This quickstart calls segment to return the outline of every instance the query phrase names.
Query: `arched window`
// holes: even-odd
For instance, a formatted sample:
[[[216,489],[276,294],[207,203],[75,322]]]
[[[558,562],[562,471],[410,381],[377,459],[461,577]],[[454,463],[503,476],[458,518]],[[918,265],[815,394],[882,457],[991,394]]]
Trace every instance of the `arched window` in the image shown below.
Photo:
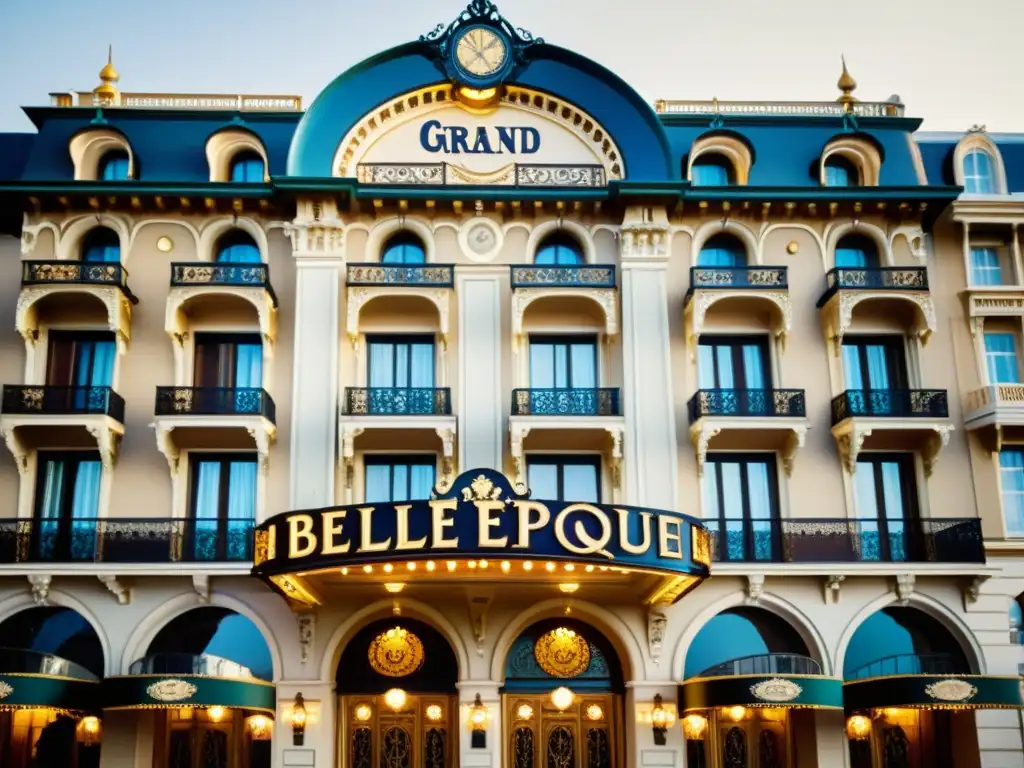
[[[846,187],[859,186],[861,182],[857,168],[849,159],[833,153],[824,163],[825,175],[825,187]]]
[[[705,242],[699,254],[697,267],[731,267],[744,266],[746,262],[746,251],[742,243],[735,237],[729,234],[722,233],[714,236]]]
[[[695,186],[726,186],[734,183],[734,169],[728,159],[716,153],[709,152],[701,155],[693,161],[691,168],[691,184]]]
[[[232,230],[221,237],[217,244],[217,249],[216,261],[227,263],[261,263],[262,259],[258,246],[249,234],[241,230]]]
[[[105,181],[124,181],[129,179],[129,156],[126,150],[118,149],[107,151],[102,157],[98,167],[98,179]]]
[[[972,194],[995,194],[994,164],[990,154],[980,149],[972,149],[964,158],[963,169],[965,192]]]
[[[421,240],[411,232],[404,230],[393,236],[386,242],[382,251],[381,262],[393,264],[420,264],[425,263],[426,259],[425,249]]]
[[[120,261],[120,240],[117,232],[105,227],[98,227],[88,232],[83,241],[81,260],[87,262],[95,262],[116,263]]]
[[[835,257],[835,267],[847,269],[867,269],[880,267],[876,244],[870,238],[862,235],[849,235],[840,239],[836,246]]]
[[[584,256],[579,242],[572,236],[564,232],[557,232],[545,238],[538,247],[533,262],[540,265],[554,265],[567,266],[584,264]]]
[[[148,656],[165,655],[208,656],[217,659],[226,659],[249,670],[257,679],[273,680],[273,665],[270,652],[262,633],[248,617],[222,607],[207,606],[192,609],[175,617],[160,630],[151,642],[147,652]]]
[[[847,649],[843,667],[844,679],[852,679],[890,675],[923,674],[968,674],[970,670],[963,650],[951,633],[941,622],[916,608],[894,606],[884,608],[871,615],[856,629]]]
[[[750,672],[758,673],[769,670],[755,667],[775,665],[774,671],[783,672],[779,665],[780,660],[756,662],[758,658],[785,656],[809,659],[808,648],[797,631],[785,620],[773,613],[759,608],[736,607],[722,611],[707,622],[696,635],[686,655],[684,678],[700,676],[721,665],[731,662],[740,669],[750,665]],[[813,668],[814,662],[809,660],[792,664],[810,665],[807,669]],[[792,670],[801,673],[806,669]],[[810,673],[818,674],[820,670]]]
[[[265,169],[263,159],[254,151],[244,151],[239,153],[232,159],[230,167],[230,182],[261,183],[265,181]]]

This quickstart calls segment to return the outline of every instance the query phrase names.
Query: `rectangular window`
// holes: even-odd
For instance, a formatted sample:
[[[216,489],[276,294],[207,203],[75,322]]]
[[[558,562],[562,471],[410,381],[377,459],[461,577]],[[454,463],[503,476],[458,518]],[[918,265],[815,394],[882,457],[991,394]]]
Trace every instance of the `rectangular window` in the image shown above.
[[[990,247],[972,247],[970,251],[971,261],[971,284],[977,286],[987,286],[1002,285],[1003,281],[999,255],[997,249]]]
[[[699,389],[734,389],[761,390],[770,388],[771,378],[768,368],[768,353],[766,336],[730,337],[702,336],[699,341],[698,379]]]
[[[598,387],[598,362],[596,337],[588,336],[575,336],[563,337],[530,335],[530,386],[534,389],[594,389]]]
[[[186,556],[195,561],[244,561],[252,558],[251,544],[252,531],[256,513],[257,476],[257,455],[248,453],[213,454],[197,453],[191,456],[191,487],[188,542]]]
[[[95,552],[95,522],[99,515],[100,488],[102,469],[99,453],[91,451],[39,453],[34,513],[35,519],[33,548],[36,559],[59,562],[73,560],[93,560]]]
[[[110,387],[112,382],[116,350],[113,333],[107,332],[72,332],[50,331],[46,382],[48,386],[69,387]]]
[[[436,459],[434,455],[411,456],[374,456],[365,456],[365,499],[366,503],[395,502],[429,499],[435,483],[436,469]]]
[[[595,456],[543,456],[528,457],[527,464],[528,483],[533,498],[574,502],[600,503],[600,459]]]
[[[717,554],[720,561],[772,561],[778,556],[778,493],[775,457],[769,454],[756,455],[724,453],[707,455],[702,484],[704,522],[716,535]]]
[[[263,352],[261,339],[258,335],[248,334],[197,334],[195,346],[194,386],[204,388],[262,388],[262,374]]]
[[[1016,384],[1021,383],[1016,347],[1016,341],[1015,334],[1008,332],[985,332],[984,337],[986,364],[989,384]]]
[[[843,342],[843,364],[846,390],[903,390],[907,388],[907,378],[903,336],[846,336]]]
[[[368,336],[368,387],[373,388],[393,388],[397,389],[420,388],[432,389],[435,385],[435,376],[434,365],[435,361],[434,340],[432,336],[422,335],[418,336]]]
[[[854,478],[855,525],[857,554],[861,560],[902,562],[916,558],[919,543],[917,494],[913,458],[911,454],[885,453],[881,454],[860,454]]]
[[[1000,467],[1000,482],[1004,520],[1007,536],[1024,536],[1024,449],[1004,449],[999,453]]]

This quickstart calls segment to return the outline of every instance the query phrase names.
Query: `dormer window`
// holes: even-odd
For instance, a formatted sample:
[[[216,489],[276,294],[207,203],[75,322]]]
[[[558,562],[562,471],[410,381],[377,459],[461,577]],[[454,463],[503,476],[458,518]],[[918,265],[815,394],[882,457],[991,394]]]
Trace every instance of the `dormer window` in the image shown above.
[[[837,155],[833,155],[824,163],[825,177],[825,187],[851,187],[860,185],[859,173],[855,165],[844,157]]]
[[[691,184],[695,186],[726,186],[734,183],[734,175],[733,166],[726,157],[716,153],[706,153],[695,159],[691,167]]]
[[[426,260],[425,250],[423,244],[417,236],[408,231],[403,231],[389,238],[382,251],[381,262],[389,264],[423,264]]]
[[[973,149],[965,155],[963,163],[963,175],[965,192],[969,194],[996,194],[996,188],[993,159],[989,153],[981,149]]]
[[[81,256],[81,261],[88,262],[116,263],[120,262],[120,238],[116,232],[106,227],[97,227],[89,232],[83,240]]]
[[[697,267],[736,267],[745,266],[747,262],[746,251],[742,243],[735,237],[729,234],[722,233],[711,237],[704,245],[699,253]]]
[[[124,181],[129,179],[130,163],[130,158],[126,150],[115,149],[107,152],[102,156],[98,168],[98,176],[100,180],[107,181]]]
[[[262,157],[255,152],[247,150],[239,153],[232,159],[230,169],[230,181],[241,183],[262,183],[265,179],[265,167]]]
[[[567,266],[584,264],[584,258],[581,246],[575,238],[563,232],[558,232],[547,237],[540,244],[535,254],[534,263],[540,265],[550,265]]]
[[[232,230],[221,237],[217,243],[216,256],[216,261],[222,263],[234,263],[257,264],[262,262],[259,248],[251,236],[242,230]]]

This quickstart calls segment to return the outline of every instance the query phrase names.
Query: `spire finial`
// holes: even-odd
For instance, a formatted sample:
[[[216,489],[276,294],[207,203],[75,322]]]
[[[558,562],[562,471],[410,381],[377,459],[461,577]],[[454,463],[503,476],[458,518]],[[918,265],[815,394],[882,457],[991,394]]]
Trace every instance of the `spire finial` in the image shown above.
[[[852,112],[852,105],[859,100],[851,94],[858,87],[856,82],[849,72],[845,60],[845,55],[841,53],[842,71],[836,86],[842,91],[840,96],[836,101],[841,104],[847,112]]]
[[[108,47],[108,59],[106,65],[100,70],[99,77],[102,83],[93,90],[95,102],[102,104],[116,104],[120,98],[120,94],[118,89],[115,84],[119,81],[120,77],[118,72],[113,65],[112,54],[112,43]]]

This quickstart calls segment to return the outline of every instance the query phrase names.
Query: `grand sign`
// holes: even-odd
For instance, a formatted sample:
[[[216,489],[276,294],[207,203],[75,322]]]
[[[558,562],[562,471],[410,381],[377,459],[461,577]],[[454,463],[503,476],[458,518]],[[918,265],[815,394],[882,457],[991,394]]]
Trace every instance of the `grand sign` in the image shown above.
[[[420,129],[420,146],[430,153],[471,154],[521,154],[526,155],[538,153],[541,145],[541,135],[538,129],[525,126],[496,126],[492,128],[480,125],[473,130],[463,125],[443,125],[437,120],[426,120]]]
[[[257,528],[254,574],[263,578],[328,569],[389,563],[454,559],[528,560],[570,562],[656,573],[707,577],[710,558],[710,534],[697,520],[679,513],[626,506],[532,499],[514,492],[505,476],[490,470],[473,470],[458,477],[448,491],[433,499],[394,503],[368,504],[290,512],[274,516]]]

